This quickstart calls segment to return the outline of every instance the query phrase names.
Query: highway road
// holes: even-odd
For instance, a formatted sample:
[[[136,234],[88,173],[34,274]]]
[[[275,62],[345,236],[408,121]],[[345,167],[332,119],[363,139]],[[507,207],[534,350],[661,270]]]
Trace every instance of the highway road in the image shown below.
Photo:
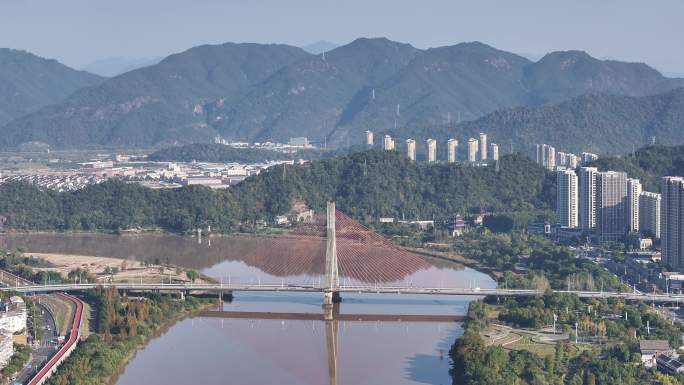
[[[30,360],[27,364],[18,374],[15,382],[22,384],[27,383],[30,379],[57,350],[57,346],[56,342],[57,334],[55,322],[52,316],[45,306],[41,304],[41,312],[43,323],[40,327],[44,331],[44,336],[42,340],[38,341],[32,345],[32,352]]]

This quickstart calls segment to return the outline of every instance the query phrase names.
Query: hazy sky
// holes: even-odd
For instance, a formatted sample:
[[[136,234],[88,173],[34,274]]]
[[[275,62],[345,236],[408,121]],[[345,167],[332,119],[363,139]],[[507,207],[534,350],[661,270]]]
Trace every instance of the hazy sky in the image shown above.
[[[55,58],[71,66],[81,67],[95,60],[115,56],[134,58],[150,58],[184,50],[195,45],[231,41],[236,42],[285,43],[302,46],[319,40],[346,43],[358,37],[383,36],[422,48],[478,40],[505,50],[528,54],[542,54],[555,50],[582,49],[597,57],[646,62],[662,71],[684,74],[684,0],[498,0],[476,0],[468,1],[446,0],[111,0],[0,0],[0,47],[21,48],[46,57]]]

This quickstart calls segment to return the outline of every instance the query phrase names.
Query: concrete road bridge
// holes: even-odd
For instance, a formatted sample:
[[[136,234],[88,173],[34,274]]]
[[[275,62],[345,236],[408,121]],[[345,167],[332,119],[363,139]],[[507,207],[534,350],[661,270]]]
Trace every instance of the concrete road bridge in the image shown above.
[[[228,295],[232,295],[237,292],[299,292],[320,293],[324,295],[331,292],[328,287],[305,284],[285,284],[281,285],[265,284],[241,284],[145,283],[82,283],[75,284],[25,285],[2,287],[0,290],[13,291],[24,294],[81,291],[102,288],[111,288],[123,291],[140,292],[150,291],[163,292],[173,292],[186,294],[195,293],[214,293]],[[344,293],[371,294],[408,295],[482,296],[515,297],[531,297],[545,295],[545,291],[529,289],[473,288],[444,288],[389,286],[336,286],[333,294],[341,298]],[[574,294],[582,298],[621,298],[627,300],[638,300],[654,302],[684,302],[684,295],[676,294],[651,294],[640,292],[579,291],[571,290],[553,290],[552,293],[565,293]]]
[[[399,270],[415,262],[408,257],[406,251],[391,245],[376,234],[336,210],[334,202],[329,202],[327,206],[325,230],[325,261],[324,280],[318,284],[306,283],[259,284],[211,283],[137,283],[126,282],[106,283],[77,283],[40,285],[12,276],[0,290],[11,290],[25,294],[80,291],[98,288],[112,288],[123,291],[138,292],[151,291],[175,292],[181,295],[193,293],[215,293],[222,296],[230,297],[238,292],[310,292],[323,294],[323,305],[331,305],[340,301],[343,294],[354,293],[360,294],[413,295],[482,296],[513,297],[528,297],[544,295],[543,291],[523,289],[440,287],[421,287],[377,284],[371,285],[340,285],[338,261],[337,221],[342,221],[343,255],[373,265],[373,258],[386,261],[382,267],[377,266],[365,273],[366,280],[374,279],[373,275],[384,274],[393,269]],[[626,300],[639,300],[655,302],[684,302],[684,295],[670,294],[648,294],[637,291],[625,292],[556,290],[555,293],[571,293],[583,298],[622,298]],[[350,239],[354,241],[354,247],[348,247]],[[370,252],[364,251],[363,247],[371,248]],[[381,254],[376,250],[384,250]],[[354,269],[359,270],[358,264]]]

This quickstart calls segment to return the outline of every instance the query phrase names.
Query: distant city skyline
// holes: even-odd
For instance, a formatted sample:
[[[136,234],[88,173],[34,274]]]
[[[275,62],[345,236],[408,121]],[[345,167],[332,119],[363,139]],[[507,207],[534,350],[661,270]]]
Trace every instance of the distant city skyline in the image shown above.
[[[321,40],[343,45],[359,37],[385,37],[423,48],[455,44],[467,41],[480,41],[500,49],[534,58],[556,50],[584,50],[594,57],[646,63],[667,74],[684,74],[684,56],[677,52],[684,27],[679,19],[684,12],[684,1],[665,0],[650,4],[633,0],[596,2],[588,0],[568,2],[546,2],[539,0],[524,0],[513,2],[432,0],[427,7],[414,1],[399,0],[347,1],[339,4],[313,0],[283,1],[208,0],[193,2],[175,0],[135,2],[128,0],[110,2],[26,0],[0,2],[0,47],[22,49],[47,58],[53,58],[75,68],[82,68],[94,62],[108,58],[151,59],[183,51],[196,45],[232,42],[280,43],[304,47]]]

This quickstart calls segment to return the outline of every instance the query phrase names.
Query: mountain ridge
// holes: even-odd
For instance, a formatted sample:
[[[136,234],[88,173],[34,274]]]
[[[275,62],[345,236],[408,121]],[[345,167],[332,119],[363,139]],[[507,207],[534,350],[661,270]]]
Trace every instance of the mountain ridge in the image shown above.
[[[582,51],[553,52],[534,62],[516,54],[500,50],[479,42],[462,43],[423,50],[384,38],[361,38],[320,55],[312,55],[299,48],[285,45],[239,44],[202,45],[167,57],[158,64],[129,72],[110,79],[98,86],[76,92],[65,101],[16,119],[0,128],[0,147],[12,147],[28,141],[42,141],[61,147],[88,145],[152,146],[208,141],[218,134],[234,141],[285,141],[292,136],[306,136],[313,140],[338,145],[360,143],[364,130],[383,131],[396,127],[431,127],[459,120],[474,120],[496,111],[510,108],[544,106],[558,103],[586,94],[603,93],[634,96],[662,93],[684,85],[684,79],[668,78],[644,64],[597,60]]]
[[[78,89],[97,85],[104,81],[102,77],[83,71],[73,69],[53,59],[44,58],[25,51],[6,48],[0,48],[0,126],[10,121],[49,105],[63,100]]]
[[[410,136],[419,141],[431,137],[443,142],[452,137],[462,140],[459,151],[465,154],[465,140],[470,137],[477,138],[479,132],[487,133],[490,141],[502,146],[500,151],[509,152],[512,144],[515,152],[532,153],[536,143],[546,143],[555,146],[557,151],[562,151],[579,153],[584,151],[615,155],[630,151],[634,146],[641,147],[649,143],[654,136],[658,143],[684,144],[684,134],[681,129],[684,125],[684,86],[659,94],[638,97],[606,94],[587,94],[553,105],[529,107],[518,107],[499,110],[472,121],[457,124],[426,127],[406,127],[380,132],[392,135],[399,140]]]

